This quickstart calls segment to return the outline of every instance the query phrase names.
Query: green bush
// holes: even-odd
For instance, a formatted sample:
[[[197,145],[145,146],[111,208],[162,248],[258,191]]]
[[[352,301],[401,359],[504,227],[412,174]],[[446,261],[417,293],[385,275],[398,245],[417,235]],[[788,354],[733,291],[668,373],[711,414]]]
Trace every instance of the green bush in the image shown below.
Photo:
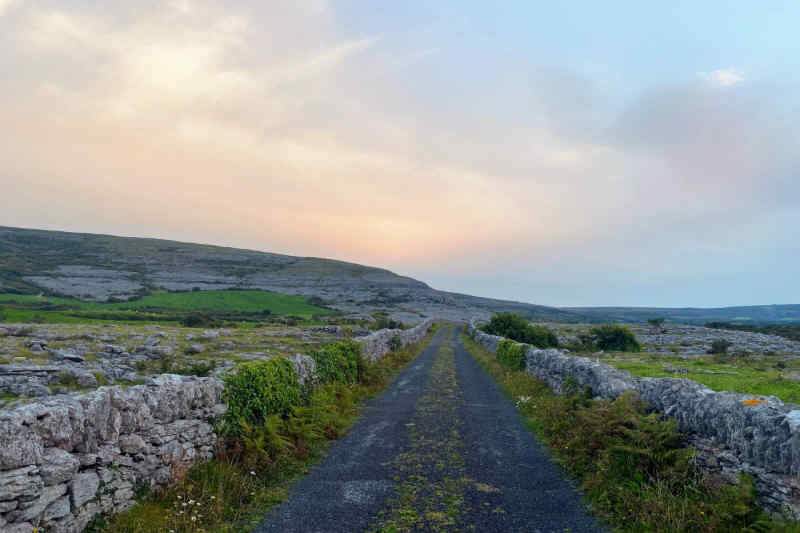
[[[641,346],[632,331],[627,327],[615,324],[605,324],[591,329],[590,333],[593,345],[598,349],[611,351],[638,352],[641,350]]]
[[[504,339],[500,344],[497,351],[497,357],[499,362],[511,370],[520,371],[525,369],[526,360],[525,355],[525,345],[517,343],[508,339]]]
[[[185,327],[202,327],[209,328],[218,326],[218,322],[210,315],[202,313],[191,313],[183,318],[181,321],[181,325]]]
[[[722,355],[727,354],[728,349],[733,345],[730,341],[723,339],[716,339],[712,341],[710,350],[708,350],[708,354],[715,354]]]
[[[359,372],[361,353],[359,344],[351,341],[347,342],[336,342],[325,345],[310,354],[315,362],[317,374],[321,383],[331,383],[338,382],[352,384],[359,382]]]
[[[256,427],[262,426],[271,415],[285,416],[291,412],[292,408],[300,405],[302,400],[301,390],[291,362],[283,358],[276,358],[267,361],[253,362],[241,365],[236,373],[228,374],[225,378],[225,392],[228,409],[224,417],[222,430],[224,434],[237,436],[242,434],[244,426]]]
[[[482,328],[487,333],[502,336],[519,342],[529,344],[541,348],[558,347],[558,339],[555,333],[549,329],[543,326],[532,325],[525,318],[520,315],[512,313],[499,313],[494,315],[488,324]]]

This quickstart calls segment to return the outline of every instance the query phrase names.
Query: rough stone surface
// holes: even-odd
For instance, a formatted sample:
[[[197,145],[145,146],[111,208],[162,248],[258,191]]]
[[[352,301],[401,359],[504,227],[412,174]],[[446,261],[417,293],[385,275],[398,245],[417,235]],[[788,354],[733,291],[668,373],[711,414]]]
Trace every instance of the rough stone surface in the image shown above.
[[[100,479],[96,473],[92,472],[86,472],[78,475],[73,479],[70,485],[70,495],[72,504],[75,508],[80,507],[93,498],[94,498],[100,485]]]
[[[216,436],[210,423],[223,413],[222,383],[219,379],[161,375],[151,380],[151,384],[127,388],[105,387],[86,394],[74,396],[53,396],[39,403],[29,404],[9,410],[0,410],[0,506],[0,518],[6,522],[1,531],[33,531],[27,524],[39,522],[49,532],[81,531],[94,514],[101,512],[116,512],[131,505],[133,498],[133,483],[141,479],[154,485],[167,482],[172,468],[212,457]],[[101,486],[109,497],[98,505],[96,497]]]
[[[543,350],[528,346],[526,354],[526,372],[546,382],[558,393],[562,393],[565,380],[572,377],[581,387],[590,387],[594,395],[607,399],[615,399],[627,391],[635,391],[655,411],[676,419],[680,428],[699,451],[697,464],[707,470],[724,474],[746,473],[753,476],[762,505],[769,510],[790,513],[800,519],[800,410],[798,406],[784,403],[777,398],[715,391],[688,379],[662,378],[641,378],[584,357],[570,356],[556,349]],[[473,320],[468,328],[474,340],[491,352],[496,352],[500,338],[480,331]]]
[[[431,319],[427,319],[416,326],[407,330],[395,329],[383,329],[361,338],[356,339],[362,346],[362,355],[370,361],[374,361],[382,357],[391,350],[392,339],[396,338],[402,347],[412,343],[417,342],[423,338],[434,321]]]

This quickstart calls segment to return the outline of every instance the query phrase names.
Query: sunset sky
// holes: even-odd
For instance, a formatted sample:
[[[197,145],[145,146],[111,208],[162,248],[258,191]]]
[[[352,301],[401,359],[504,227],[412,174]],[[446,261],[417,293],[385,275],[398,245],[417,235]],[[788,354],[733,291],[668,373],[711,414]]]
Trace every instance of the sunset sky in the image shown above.
[[[800,303],[800,2],[741,1],[601,2],[328,1],[324,0],[103,2],[66,0],[0,0],[0,225],[186,240],[306,256],[328,257],[384,267],[425,281],[436,288],[549,305],[634,305],[701,306]]]

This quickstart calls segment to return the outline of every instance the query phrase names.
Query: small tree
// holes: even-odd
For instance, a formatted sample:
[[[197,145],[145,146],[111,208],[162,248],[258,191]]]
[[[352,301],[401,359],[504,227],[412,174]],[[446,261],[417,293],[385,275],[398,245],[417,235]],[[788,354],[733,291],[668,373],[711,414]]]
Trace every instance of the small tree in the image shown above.
[[[712,341],[710,350],[708,350],[708,354],[722,355],[727,354],[728,349],[732,346],[731,342],[725,339],[716,339]]]
[[[501,336],[523,343],[530,344],[539,348],[558,347],[558,337],[554,332],[543,326],[530,324],[529,321],[520,315],[512,313],[499,313],[494,315],[488,324],[483,327],[484,331],[490,334]]]
[[[613,324],[605,324],[591,329],[590,333],[593,339],[593,345],[602,350],[632,352],[640,352],[641,346],[630,329],[624,326]]]

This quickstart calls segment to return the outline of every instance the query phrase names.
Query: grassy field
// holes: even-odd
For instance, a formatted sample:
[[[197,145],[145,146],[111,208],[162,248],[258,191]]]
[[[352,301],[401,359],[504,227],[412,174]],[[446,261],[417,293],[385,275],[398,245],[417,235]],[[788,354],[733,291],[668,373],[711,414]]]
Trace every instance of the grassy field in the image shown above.
[[[710,357],[691,359],[668,357],[658,354],[610,354],[600,358],[601,362],[629,372],[635,376],[687,378],[705,385],[715,391],[731,391],[745,394],[768,395],[776,396],[785,402],[800,404],[800,381],[789,377],[794,373],[800,373],[800,361],[794,360],[784,361],[774,356],[761,359],[732,357],[725,361],[716,362]]]
[[[175,293],[156,291],[135,301],[108,303],[91,302],[57,297],[10,294],[0,294],[0,320],[7,322],[77,323],[120,322],[137,322],[148,321],[164,323],[175,323],[188,313],[201,312],[235,321],[257,321],[266,316],[273,315],[285,316],[290,315],[308,319],[315,315],[331,314],[331,310],[309,304],[306,297],[281,294],[256,290],[218,290]]]

